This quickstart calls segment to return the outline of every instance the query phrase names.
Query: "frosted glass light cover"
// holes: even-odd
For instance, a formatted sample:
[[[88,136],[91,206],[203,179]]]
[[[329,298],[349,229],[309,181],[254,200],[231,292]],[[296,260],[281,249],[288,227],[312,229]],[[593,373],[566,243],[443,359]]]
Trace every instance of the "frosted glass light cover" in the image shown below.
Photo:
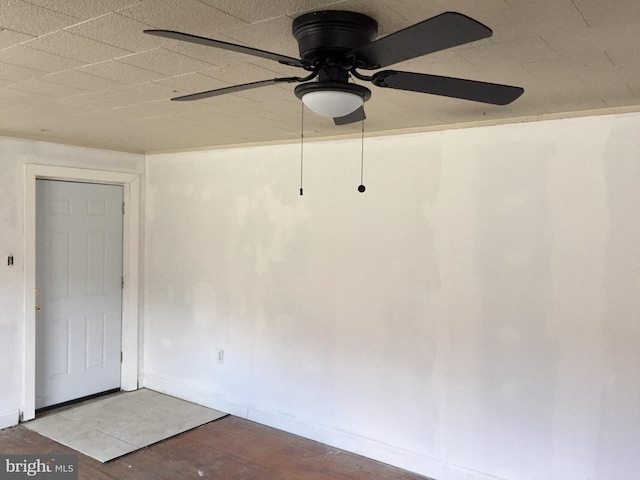
[[[345,116],[353,112],[363,105],[363,100],[361,96],[353,93],[336,90],[319,90],[306,93],[302,98],[303,103],[311,110],[319,115],[335,118]]]

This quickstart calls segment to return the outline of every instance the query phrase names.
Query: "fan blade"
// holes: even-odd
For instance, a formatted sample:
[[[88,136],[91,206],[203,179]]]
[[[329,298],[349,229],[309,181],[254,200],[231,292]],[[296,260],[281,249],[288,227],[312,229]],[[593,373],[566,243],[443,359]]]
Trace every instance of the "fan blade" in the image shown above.
[[[225,94],[229,94],[279,83],[295,83],[303,79],[296,77],[285,77],[283,78],[277,78],[226,87],[187,95],[172,98],[171,101],[193,101]]]
[[[372,83],[380,87],[411,91],[498,105],[506,105],[512,102],[522,95],[524,89],[520,87],[456,78],[410,72],[388,70],[379,72],[373,75]]]
[[[218,48],[255,56],[276,61],[283,64],[303,68],[307,65],[300,60],[295,58],[240,45],[212,39],[179,32],[167,30],[143,30],[144,33],[161,37]]]
[[[355,64],[361,63],[365,65],[357,68],[373,69],[380,68],[438,51],[490,37],[493,31],[479,22],[462,14],[454,12],[446,12],[386,36],[350,52],[349,57],[355,58]]]
[[[344,125],[359,122],[367,118],[365,114],[364,109],[362,106],[353,112],[345,116],[339,117],[334,118],[335,125]]]

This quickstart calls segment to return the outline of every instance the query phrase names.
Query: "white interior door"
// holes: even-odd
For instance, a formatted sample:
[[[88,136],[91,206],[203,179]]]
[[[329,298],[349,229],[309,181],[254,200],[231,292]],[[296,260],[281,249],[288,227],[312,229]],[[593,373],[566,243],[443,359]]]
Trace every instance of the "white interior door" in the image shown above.
[[[36,189],[36,310],[36,408],[42,408],[120,387],[122,311],[122,222],[123,190],[121,186],[44,180],[37,180]]]

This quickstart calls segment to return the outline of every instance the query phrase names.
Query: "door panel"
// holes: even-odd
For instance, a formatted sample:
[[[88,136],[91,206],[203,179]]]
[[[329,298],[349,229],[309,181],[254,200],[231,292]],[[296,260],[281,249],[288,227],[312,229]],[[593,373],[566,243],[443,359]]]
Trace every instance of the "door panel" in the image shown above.
[[[70,325],[68,319],[51,320],[47,330],[48,344],[56,348],[46,348],[45,352],[47,364],[46,365],[48,376],[55,376],[69,374],[70,352]]]
[[[40,295],[35,299],[40,308],[36,315],[36,409],[48,406],[120,387],[121,316],[122,302],[121,278],[122,274],[122,186],[38,180],[36,187],[36,281]]]
[[[101,295],[105,294],[106,280],[105,276],[107,269],[106,242],[107,240],[105,231],[90,231],[87,235],[87,258],[86,295]]]

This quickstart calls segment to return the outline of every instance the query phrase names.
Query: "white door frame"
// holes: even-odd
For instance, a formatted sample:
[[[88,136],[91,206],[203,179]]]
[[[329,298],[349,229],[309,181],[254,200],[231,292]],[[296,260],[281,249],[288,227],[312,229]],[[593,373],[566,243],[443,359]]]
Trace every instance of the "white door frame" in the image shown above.
[[[127,391],[136,390],[138,386],[138,307],[139,285],[140,195],[139,174],[31,164],[24,166],[25,174],[25,203],[24,246],[25,250],[24,265],[25,270],[24,291],[25,318],[24,337],[24,360],[22,422],[35,418],[36,315],[35,308],[36,268],[36,179],[62,180],[95,183],[123,185],[125,212],[123,218],[123,271],[124,283],[122,302],[122,345],[123,359],[121,367],[121,389]]]

